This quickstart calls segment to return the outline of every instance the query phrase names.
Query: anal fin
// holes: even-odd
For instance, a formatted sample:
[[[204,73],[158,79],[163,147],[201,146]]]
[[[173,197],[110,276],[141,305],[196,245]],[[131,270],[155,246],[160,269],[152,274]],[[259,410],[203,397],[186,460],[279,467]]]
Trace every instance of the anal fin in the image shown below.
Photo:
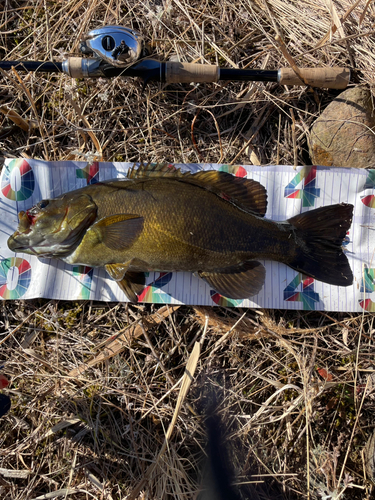
[[[125,276],[122,280],[117,282],[117,283],[121,289],[125,294],[130,301],[136,303],[138,302],[138,296],[142,291],[144,289],[146,280],[145,273],[141,272],[128,271]]]
[[[132,261],[122,264],[109,264],[105,266],[106,270],[113,280],[114,279],[116,281],[120,288],[131,302],[137,303],[138,299],[137,295],[141,293],[145,286],[146,279],[144,273],[142,272],[128,270],[130,265]]]
[[[215,272],[198,272],[199,276],[211,286],[215,290],[226,298],[235,299],[244,299],[256,295],[262,289],[265,279],[266,272],[264,267],[259,261],[246,261],[244,263]]]

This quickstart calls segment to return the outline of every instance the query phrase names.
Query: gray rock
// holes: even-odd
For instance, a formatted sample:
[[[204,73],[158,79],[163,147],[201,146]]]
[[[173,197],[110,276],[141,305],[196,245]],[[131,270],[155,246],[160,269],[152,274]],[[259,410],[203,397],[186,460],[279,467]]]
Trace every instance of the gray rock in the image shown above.
[[[375,113],[370,91],[360,87],[353,87],[343,92],[329,104],[318,119],[314,122],[310,134],[309,147],[312,164],[330,166],[363,168],[374,167],[375,163]]]

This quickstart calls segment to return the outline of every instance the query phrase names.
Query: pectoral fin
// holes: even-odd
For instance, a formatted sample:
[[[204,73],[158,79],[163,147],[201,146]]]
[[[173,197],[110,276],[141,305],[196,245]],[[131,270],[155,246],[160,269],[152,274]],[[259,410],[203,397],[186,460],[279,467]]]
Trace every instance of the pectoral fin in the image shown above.
[[[141,293],[145,285],[145,274],[142,272],[129,271],[128,269],[131,262],[123,264],[109,264],[105,266],[106,270],[113,280],[114,279],[130,301],[137,303],[138,299],[137,294]]]
[[[124,250],[130,247],[138,237],[142,230],[144,221],[143,217],[135,214],[118,214],[105,217],[96,222],[89,230],[96,233],[99,240],[112,250]]]
[[[256,295],[262,289],[265,279],[266,272],[264,267],[260,262],[254,261],[248,261],[239,265],[221,270],[217,272],[198,272],[199,276],[211,286],[212,288],[225,297],[233,299],[244,299]]]

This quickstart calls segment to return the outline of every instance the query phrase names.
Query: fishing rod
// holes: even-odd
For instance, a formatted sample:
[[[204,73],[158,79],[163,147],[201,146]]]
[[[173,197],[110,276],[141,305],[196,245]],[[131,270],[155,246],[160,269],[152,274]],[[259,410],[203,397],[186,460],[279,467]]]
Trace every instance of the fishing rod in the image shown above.
[[[80,51],[84,57],[69,57],[62,62],[22,61],[0,61],[0,69],[9,70],[13,67],[18,71],[25,71],[49,73],[64,73],[73,78],[82,78],[142,77],[145,86],[151,80],[168,83],[216,82],[220,80],[233,81],[253,81],[276,82],[282,85],[308,85],[319,88],[346,89],[350,79],[350,70],[346,68],[335,67],[317,68],[298,68],[299,77],[292,68],[281,68],[277,70],[262,70],[223,68],[216,65],[177,62],[171,61],[161,62],[155,59],[149,58],[150,51],[142,35],[135,30],[126,27],[111,25],[92,30],[84,36],[80,43]]]

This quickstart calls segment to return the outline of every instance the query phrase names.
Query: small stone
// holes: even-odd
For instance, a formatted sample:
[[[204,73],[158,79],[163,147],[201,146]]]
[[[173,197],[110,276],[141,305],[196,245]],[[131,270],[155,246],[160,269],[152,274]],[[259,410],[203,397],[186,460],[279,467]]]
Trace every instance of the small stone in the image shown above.
[[[368,440],[365,446],[364,451],[366,471],[369,478],[374,484],[375,482],[375,433],[373,433]]]
[[[314,122],[310,134],[309,147],[312,164],[328,166],[366,168],[375,166],[375,113],[370,91],[360,87],[353,87],[343,92],[329,104],[318,119]]]

